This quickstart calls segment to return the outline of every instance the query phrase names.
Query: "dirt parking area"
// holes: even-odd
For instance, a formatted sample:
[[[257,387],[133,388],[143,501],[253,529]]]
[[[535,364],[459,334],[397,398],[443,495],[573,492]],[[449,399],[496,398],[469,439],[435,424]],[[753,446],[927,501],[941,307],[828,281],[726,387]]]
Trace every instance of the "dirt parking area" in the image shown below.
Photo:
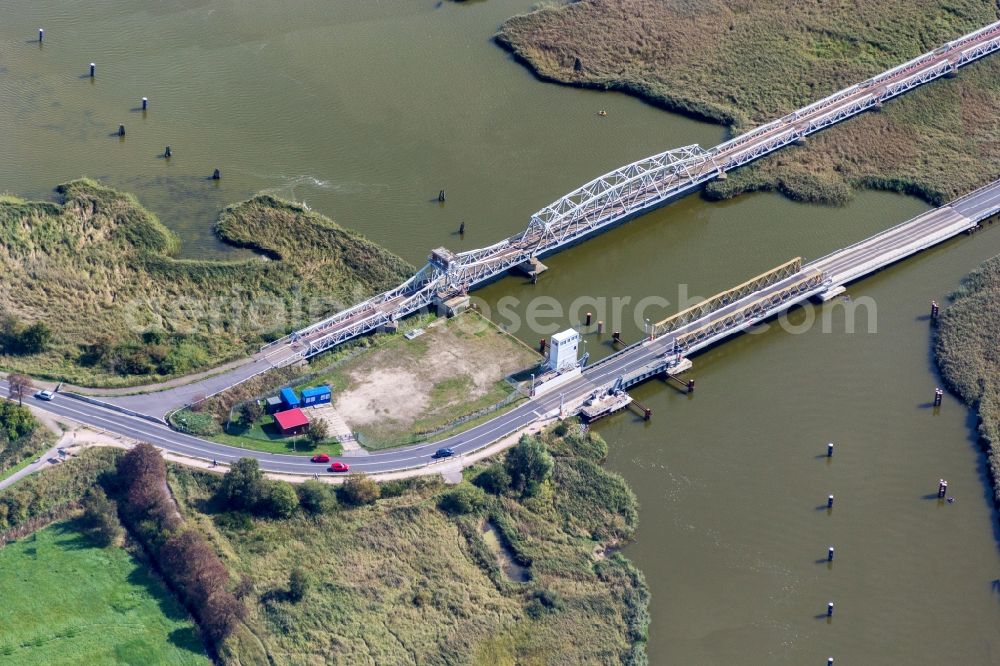
[[[530,372],[541,360],[541,356],[475,313],[470,312],[451,319],[439,319],[426,326],[423,334],[411,340],[401,335],[386,338],[373,349],[353,359],[337,369],[338,380],[334,396],[335,409],[352,430],[359,431],[369,439],[384,440],[438,428],[458,418],[504,399],[513,389],[507,377]]]

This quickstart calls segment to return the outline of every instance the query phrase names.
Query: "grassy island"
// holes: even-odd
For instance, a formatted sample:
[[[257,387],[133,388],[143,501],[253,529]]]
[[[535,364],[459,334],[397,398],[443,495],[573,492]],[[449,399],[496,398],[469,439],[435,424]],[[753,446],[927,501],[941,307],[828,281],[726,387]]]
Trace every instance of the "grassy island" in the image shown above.
[[[869,0],[853,3],[786,2],[777,0],[690,2],[682,0],[590,0],[553,6],[507,20],[496,39],[543,79],[572,85],[629,92],[667,109],[732,126],[734,133],[773,119],[998,19],[996,3],[979,0],[939,1]],[[776,189],[795,199],[841,204],[851,196],[851,188],[868,187],[909,192],[937,204],[991,180],[1000,169],[1000,130],[995,111],[1000,105],[1000,59],[993,57],[963,69],[956,79],[938,81],[886,104],[882,112],[865,114],[809,138],[806,147],[787,148],[710,185],[705,194],[711,198],[731,197],[746,191]]]
[[[980,422],[979,429],[987,453],[997,503],[1000,503],[1000,355],[997,342],[1000,337],[1000,255],[985,262],[975,271],[965,278],[960,288],[953,296],[953,302],[941,315],[937,329],[935,351],[938,364],[951,389],[970,405],[978,410]]]
[[[299,326],[396,284],[412,273],[413,268],[397,256],[297,204],[262,195],[224,209],[214,230],[225,243],[254,250],[258,256],[241,262],[174,260],[179,241],[132,196],[112,190],[90,180],[79,180],[58,187],[62,203],[26,202],[10,196],[0,198],[0,268],[6,277],[0,284],[0,367],[79,384],[102,385],[147,383],[171,376],[187,374],[240,355]]]

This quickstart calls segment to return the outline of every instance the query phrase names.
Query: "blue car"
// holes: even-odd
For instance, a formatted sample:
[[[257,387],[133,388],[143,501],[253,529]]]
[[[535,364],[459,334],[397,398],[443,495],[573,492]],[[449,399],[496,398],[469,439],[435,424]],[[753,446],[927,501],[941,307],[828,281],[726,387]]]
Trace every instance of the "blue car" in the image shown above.
[[[434,453],[433,458],[442,458],[449,457],[453,456],[455,452],[452,448],[441,448]]]

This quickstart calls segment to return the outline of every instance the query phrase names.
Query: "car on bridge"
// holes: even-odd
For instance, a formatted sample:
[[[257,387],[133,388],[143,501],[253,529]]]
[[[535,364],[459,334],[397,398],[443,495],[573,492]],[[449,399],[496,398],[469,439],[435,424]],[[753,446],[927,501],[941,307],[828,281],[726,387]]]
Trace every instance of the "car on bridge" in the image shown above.
[[[452,448],[440,448],[434,453],[432,457],[436,459],[450,457],[456,454]]]
[[[311,458],[311,462],[316,463],[326,463],[330,462],[330,455],[323,453],[315,455]]]
[[[339,461],[335,461],[328,469],[328,471],[333,472],[347,472],[350,470],[350,466],[346,463]]]
[[[53,400],[55,393],[49,390],[42,390],[35,393],[34,396],[38,399],[46,401],[50,401]]]

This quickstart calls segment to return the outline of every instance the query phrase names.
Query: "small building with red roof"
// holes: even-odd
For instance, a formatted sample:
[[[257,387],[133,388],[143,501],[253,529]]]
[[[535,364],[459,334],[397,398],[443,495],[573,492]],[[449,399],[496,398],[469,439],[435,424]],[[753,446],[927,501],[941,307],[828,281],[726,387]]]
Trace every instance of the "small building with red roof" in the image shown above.
[[[274,419],[279,431],[283,434],[297,434],[302,432],[308,427],[309,421],[307,417],[300,408],[296,408],[274,413]]]

